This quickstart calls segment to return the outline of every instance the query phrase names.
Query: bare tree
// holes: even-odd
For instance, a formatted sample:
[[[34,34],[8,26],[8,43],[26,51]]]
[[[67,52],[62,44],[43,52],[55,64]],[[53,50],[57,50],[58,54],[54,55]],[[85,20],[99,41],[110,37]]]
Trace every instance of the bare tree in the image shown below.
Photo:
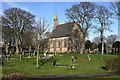
[[[113,12],[114,10],[115,15],[119,17],[118,18],[116,18],[120,20],[120,1],[118,2],[111,2],[110,8]]]
[[[92,42],[96,43],[98,45],[101,41],[100,37],[95,37]]]
[[[95,11],[96,7],[94,3],[86,2],[81,2],[78,4],[76,4],[71,7],[73,8],[67,9],[66,8],[66,13],[64,14],[66,14],[68,19],[73,21],[77,26],[79,28],[77,28],[79,32],[78,33],[80,34],[78,34],[80,38],[80,45],[79,50],[80,48],[80,54],[84,54],[84,45],[87,32],[87,31],[90,27],[92,24],[92,22],[91,22],[93,18],[94,14],[94,9]]]
[[[104,38],[103,40],[104,35],[103,35],[105,31],[105,30],[109,30],[110,32],[110,28],[109,27],[112,23],[110,19],[112,17],[113,13],[108,10],[108,9],[103,6],[98,6],[96,11],[96,15],[95,20],[100,26],[95,27],[94,25],[94,28],[95,30],[99,32],[100,32],[101,36],[102,50],[102,56],[104,53]]]
[[[41,41],[46,37],[44,37],[46,33],[49,28],[49,23],[48,25],[45,19],[42,20],[41,17],[38,22],[37,22],[35,26],[35,30],[34,33],[35,31],[34,36],[34,42],[36,47],[37,55],[36,67],[38,68],[39,67],[38,63],[39,64],[38,62],[39,58],[39,52],[41,45],[40,47]]]
[[[5,27],[9,27],[13,29],[13,31],[12,31],[15,35],[14,34],[16,49],[16,53],[19,53],[19,50],[18,45],[19,41],[20,33],[27,29],[27,28],[32,26],[35,21],[34,17],[35,18],[36,17],[29,12],[24,10],[22,10],[19,8],[11,8],[4,11],[4,16],[2,18],[2,25]]]
[[[93,38],[92,42],[97,44],[97,46],[100,42],[101,44],[101,37],[99,35],[98,37],[94,37],[94,40]],[[103,39],[106,40],[106,37],[104,35]],[[97,30],[97,32],[98,32],[98,31]]]
[[[109,35],[111,36],[107,36],[106,41],[106,43],[108,47],[112,47],[113,43],[116,41],[117,37],[117,35]]]

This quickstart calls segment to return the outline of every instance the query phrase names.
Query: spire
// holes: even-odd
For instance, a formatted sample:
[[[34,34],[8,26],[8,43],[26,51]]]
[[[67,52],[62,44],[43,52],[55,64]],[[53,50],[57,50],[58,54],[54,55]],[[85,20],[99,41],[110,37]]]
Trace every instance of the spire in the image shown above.
[[[54,19],[54,21],[53,30],[54,30],[58,24],[58,17],[56,12]]]
[[[54,19],[59,17],[56,16],[58,15],[57,14],[56,12]]]

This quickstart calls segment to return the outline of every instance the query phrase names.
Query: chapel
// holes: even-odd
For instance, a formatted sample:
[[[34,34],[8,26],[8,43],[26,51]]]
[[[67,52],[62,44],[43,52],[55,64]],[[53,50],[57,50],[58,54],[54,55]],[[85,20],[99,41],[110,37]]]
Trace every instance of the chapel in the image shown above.
[[[71,48],[70,50],[70,44],[71,44],[69,40],[70,38],[71,32],[74,26],[74,23],[72,22],[65,23],[59,24],[59,20],[57,14],[56,14],[54,18],[54,23],[52,33],[49,40],[49,52],[57,52],[61,53],[66,52],[70,52]]]

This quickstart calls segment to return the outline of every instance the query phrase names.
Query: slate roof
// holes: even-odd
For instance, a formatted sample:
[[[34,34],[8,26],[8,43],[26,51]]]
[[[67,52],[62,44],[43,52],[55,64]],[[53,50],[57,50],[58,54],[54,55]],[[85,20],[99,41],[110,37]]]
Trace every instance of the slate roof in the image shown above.
[[[57,38],[62,37],[66,37],[70,35],[71,29],[73,26],[73,22],[69,22],[69,23],[60,24],[56,26],[56,27],[53,31],[50,38]]]

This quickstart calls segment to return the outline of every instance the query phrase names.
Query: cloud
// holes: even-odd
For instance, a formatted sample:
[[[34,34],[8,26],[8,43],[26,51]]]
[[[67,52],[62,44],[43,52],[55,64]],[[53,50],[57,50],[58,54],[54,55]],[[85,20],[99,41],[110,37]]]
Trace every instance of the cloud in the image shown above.
[[[7,2],[9,6],[10,4],[11,7],[15,7],[23,9],[27,11],[31,11],[27,8],[29,7],[21,6],[18,5],[13,2]]]

